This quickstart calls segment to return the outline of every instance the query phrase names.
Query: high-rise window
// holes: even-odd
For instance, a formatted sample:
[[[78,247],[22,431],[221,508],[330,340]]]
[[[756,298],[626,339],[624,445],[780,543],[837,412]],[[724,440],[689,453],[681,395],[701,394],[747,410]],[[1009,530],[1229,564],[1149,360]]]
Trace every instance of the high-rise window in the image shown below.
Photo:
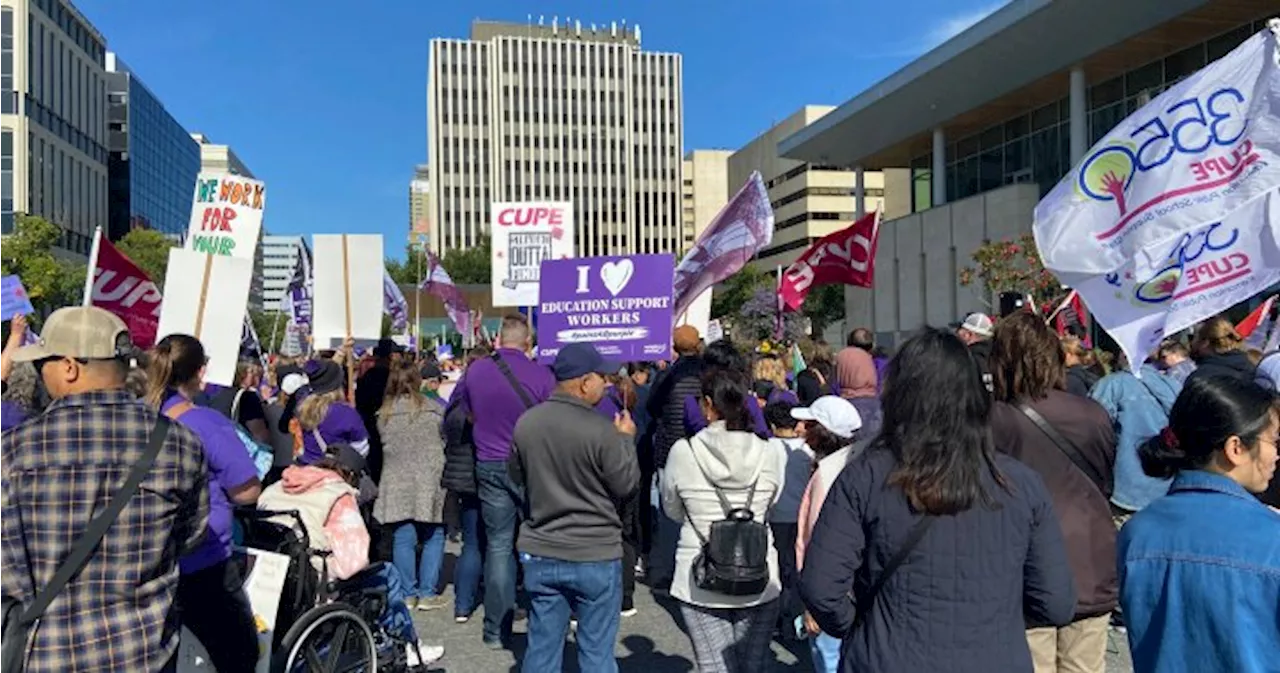
[[[5,234],[13,233],[14,227],[13,167],[14,163],[14,150],[13,133],[10,129],[6,128],[0,131],[0,230]]]
[[[14,12],[10,7],[0,8],[0,112],[11,114],[17,114],[17,96],[14,78]]]

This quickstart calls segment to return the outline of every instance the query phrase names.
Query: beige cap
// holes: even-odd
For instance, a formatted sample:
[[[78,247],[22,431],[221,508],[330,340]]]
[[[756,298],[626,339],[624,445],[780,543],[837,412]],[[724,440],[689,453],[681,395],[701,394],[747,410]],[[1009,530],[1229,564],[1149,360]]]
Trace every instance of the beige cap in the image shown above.
[[[126,324],[114,314],[99,307],[62,307],[51,314],[44,324],[39,341],[35,344],[17,349],[13,355],[14,362],[29,362],[52,357],[66,357],[90,360],[101,360],[131,357],[133,346]]]

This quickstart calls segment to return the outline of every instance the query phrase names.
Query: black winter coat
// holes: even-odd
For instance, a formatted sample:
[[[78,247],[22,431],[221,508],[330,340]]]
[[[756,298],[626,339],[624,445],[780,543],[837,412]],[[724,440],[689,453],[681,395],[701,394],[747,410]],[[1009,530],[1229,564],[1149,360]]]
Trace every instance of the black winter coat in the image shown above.
[[[472,436],[472,425],[463,406],[458,403],[447,407],[442,429],[445,447],[445,463],[441,478],[441,486],[455,495],[473,495],[477,493],[475,469],[475,448]]]
[[[994,508],[978,505],[957,515],[939,517],[876,597],[859,629],[850,633],[856,612],[850,591],[864,604],[870,587],[902,545],[919,516],[912,512],[900,487],[885,485],[896,461],[888,450],[872,449],[854,458],[833,484],[806,549],[800,585],[803,601],[824,632],[843,638],[841,665],[844,672],[913,673],[944,670],[950,673],[1030,673],[1033,668],[1024,629],[1027,620],[1065,625],[1072,620],[1076,599],[1062,535],[1046,487],[1034,471],[1009,456],[997,455],[994,462],[1010,486],[1002,490],[985,470],[981,481],[997,503]]]
[[[698,356],[683,356],[660,374],[652,385],[647,405],[651,426],[654,463],[657,468],[664,467],[668,454],[676,441],[685,438],[684,417],[684,406],[686,398],[691,395],[698,396],[701,392],[701,374],[703,366],[702,358]]]
[[[1188,381],[1193,378],[1216,377],[1231,377],[1242,381],[1253,382],[1256,371],[1256,367],[1244,351],[1232,351],[1221,354],[1215,353],[1195,358],[1197,367],[1195,371],[1188,377]]]

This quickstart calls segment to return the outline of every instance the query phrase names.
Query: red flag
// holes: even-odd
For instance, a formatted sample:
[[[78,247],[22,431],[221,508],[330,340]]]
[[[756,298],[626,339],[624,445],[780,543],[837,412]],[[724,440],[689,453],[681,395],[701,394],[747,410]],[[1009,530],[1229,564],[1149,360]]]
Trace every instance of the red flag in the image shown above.
[[[874,285],[874,260],[876,251],[879,220],[879,212],[872,212],[845,229],[828,235],[818,240],[786,270],[778,291],[789,308],[798,310],[810,290],[816,286],[830,284],[842,284],[870,288]]]
[[[1237,333],[1243,338],[1249,337],[1257,328],[1262,322],[1265,317],[1269,315],[1276,296],[1272,296],[1265,301],[1236,326]]]
[[[155,344],[162,299],[161,292],[147,275],[103,237],[99,243],[95,266],[91,271],[94,275],[91,298],[92,305],[108,310],[120,317],[127,325],[134,344],[141,348],[150,348]]]

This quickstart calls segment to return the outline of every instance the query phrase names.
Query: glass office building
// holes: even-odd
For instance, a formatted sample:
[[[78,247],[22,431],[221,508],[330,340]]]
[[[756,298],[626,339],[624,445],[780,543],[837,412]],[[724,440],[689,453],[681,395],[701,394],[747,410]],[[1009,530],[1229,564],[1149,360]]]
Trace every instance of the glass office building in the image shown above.
[[[135,228],[153,229],[174,236],[183,236],[188,226],[195,182],[201,166],[200,146],[156,97],[115,54],[109,53],[107,59],[110,206],[109,211],[109,235],[113,241]]]

